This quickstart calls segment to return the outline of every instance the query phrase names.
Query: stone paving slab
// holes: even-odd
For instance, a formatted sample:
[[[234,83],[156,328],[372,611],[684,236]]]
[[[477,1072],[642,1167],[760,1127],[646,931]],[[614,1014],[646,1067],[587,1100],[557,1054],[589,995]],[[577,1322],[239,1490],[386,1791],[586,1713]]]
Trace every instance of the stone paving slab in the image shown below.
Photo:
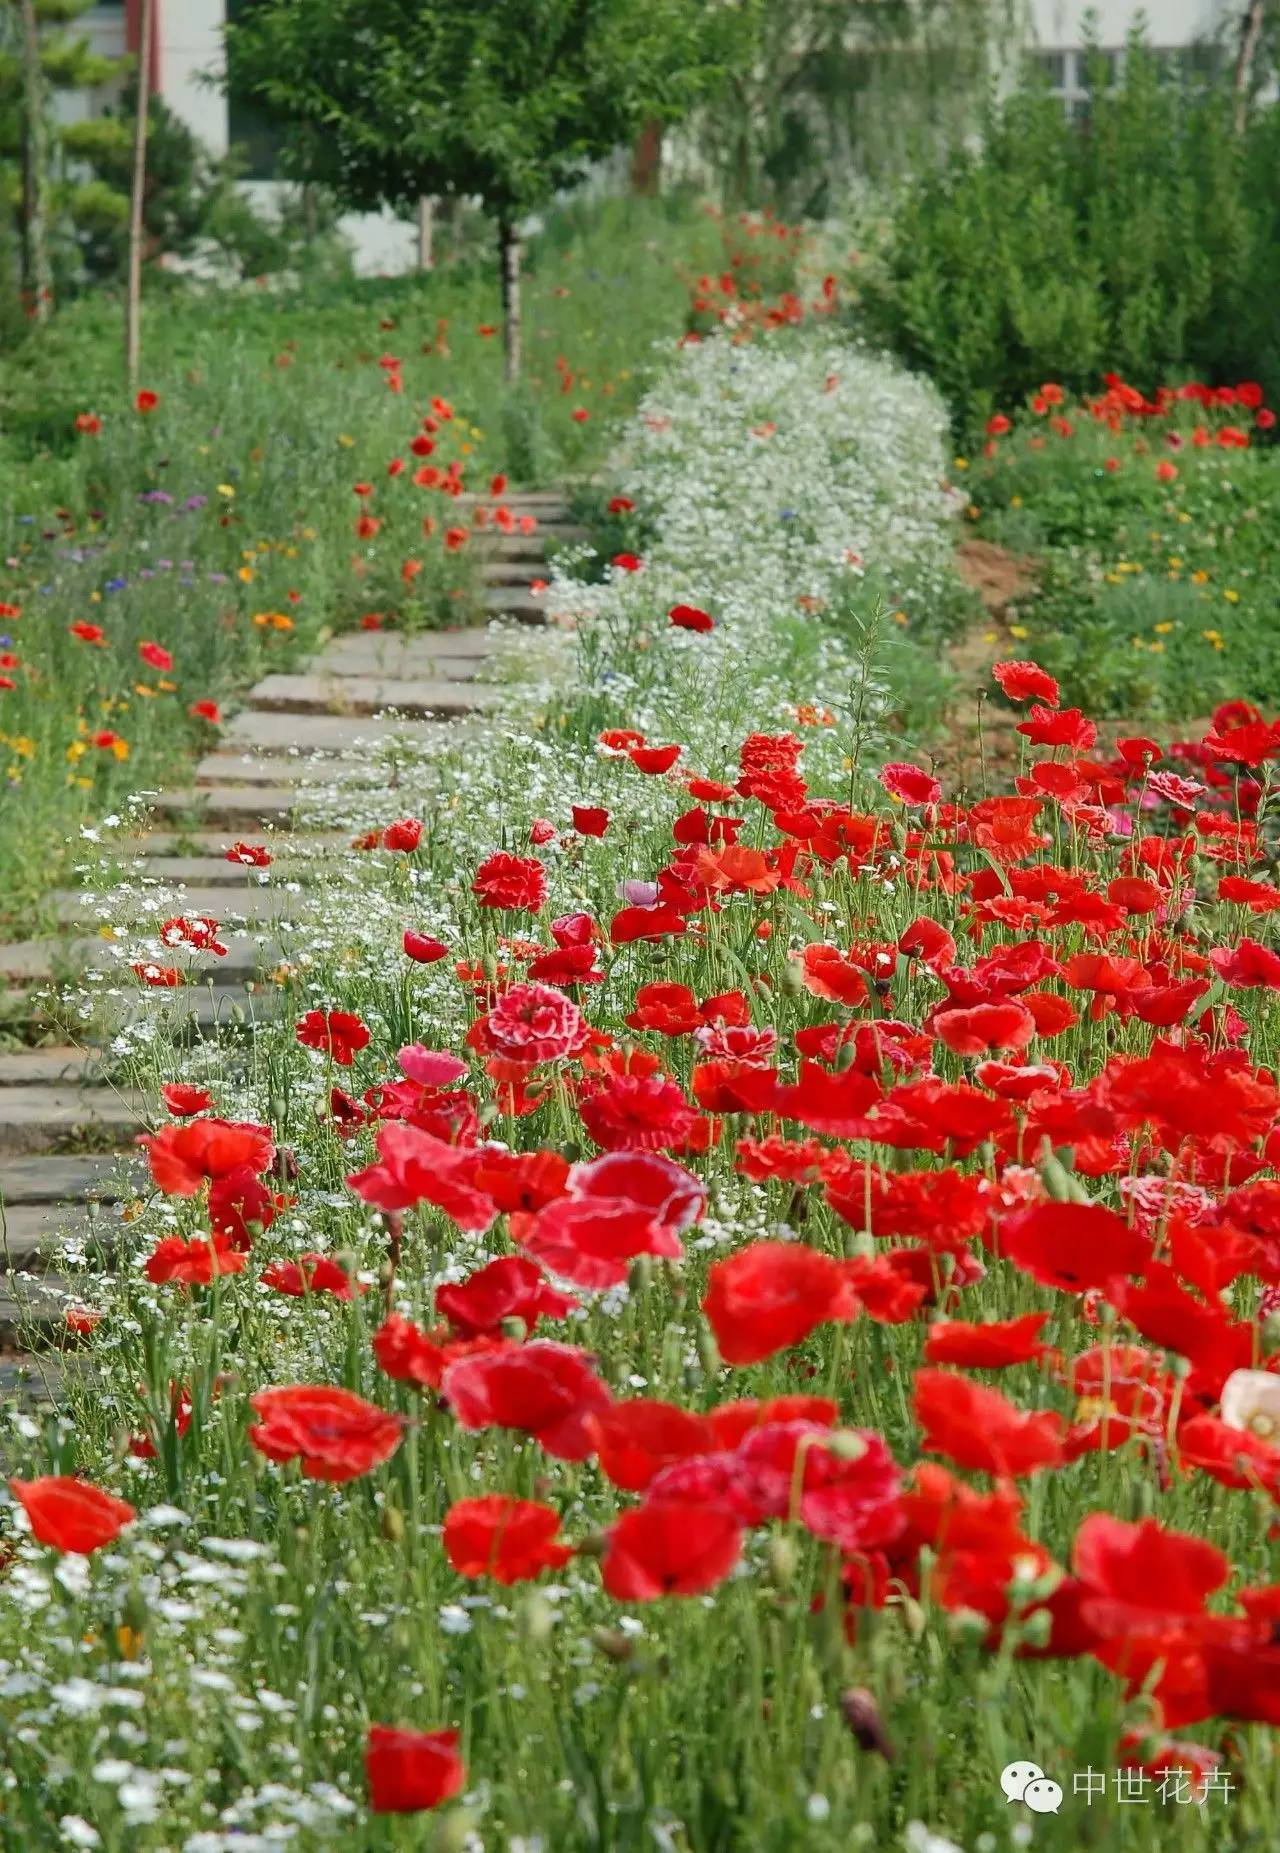
[[[121,985],[134,983],[129,964],[111,941],[100,936],[89,939],[52,938],[0,949],[4,962],[0,970],[15,980],[14,989],[43,984],[91,969],[118,975]],[[224,933],[222,939],[228,954],[217,962],[216,973],[223,981],[252,978],[279,965],[285,955],[281,946],[257,935]],[[183,963],[182,954],[162,954],[157,945],[150,949],[168,963]],[[5,1079],[3,1065],[8,1058],[0,1056],[0,1085],[13,1084]],[[31,1052],[46,1060],[45,1050]]]
[[[547,622],[549,608],[547,595],[536,594],[526,588],[490,588],[484,595],[484,606],[493,616],[513,618],[521,622],[543,624]]]
[[[7,1206],[55,1205],[69,1201],[117,1202],[148,1189],[148,1173],[145,1164],[140,1164],[135,1155],[109,1154],[64,1157],[47,1155],[11,1159],[0,1165],[0,1202]]]
[[[362,755],[351,744],[342,757],[333,755],[320,762],[301,757],[282,761],[278,754],[264,759],[251,752],[210,754],[197,763],[195,774],[197,788],[211,787],[229,789],[235,786],[278,787],[283,776],[302,786],[323,787],[341,779],[373,774],[379,763],[371,747]],[[378,785],[385,784],[384,776],[378,773]]]
[[[292,876],[308,868],[316,857],[330,849],[344,847],[349,841],[349,834],[341,831],[309,831],[305,833],[284,829],[278,824],[254,831],[226,827],[152,831],[133,841],[132,854],[118,858],[127,867],[137,860],[206,851],[219,859],[236,839],[267,848],[273,859],[269,873],[278,878],[285,869]]]
[[[339,715],[309,714],[251,709],[242,711],[226,729],[223,738],[224,747],[252,748],[257,754],[292,755],[299,752],[332,756],[352,756],[367,748],[399,739],[418,746],[439,738],[439,721],[373,717],[354,718]],[[345,674],[385,674],[375,665],[344,661],[333,666]],[[288,776],[290,768],[276,764],[276,777]]]
[[[279,827],[291,817],[298,801],[297,789],[288,785],[266,788],[213,787],[196,789],[180,789],[161,794],[152,801],[153,810],[160,816],[185,819],[207,826],[215,822],[231,835],[243,837],[246,832],[260,831],[269,823]]]
[[[457,717],[494,703],[497,691],[457,683],[315,673],[269,675],[254,689],[254,705],[264,710],[353,716],[371,715],[391,708],[408,717]]]
[[[49,1046],[0,1052],[0,1088],[19,1087],[33,1083],[54,1084],[66,1081],[80,1084],[101,1075],[104,1060],[100,1051],[81,1049],[69,1046]]]
[[[128,1145],[143,1127],[145,1102],[139,1096],[125,1095],[107,1087],[84,1088],[71,1084],[31,1084],[23,1087],[0,1090],[0,1153],[6,1157],[35,1154],[88,1141],[102,1151],[106,1142],[116,1146]]]
[[[386,674],[461,684],[473,680],[492,652],[494,639],[489,632],[480,633],[488,645],[486,654],[449,655],[441,650],[435,634],[408,636],[389,631],[369,633],[352,633],[333,641],[309,666],[313,673],[352,675]]]
[[[239,919],[248,921],[281,919],[302,911],[305,905],[301,896],[278,882],[242,891],[188,886],[182,896],[182,912],[188,916],[207,915],[224,922]],[[106,897],[66,890],[56,891],[52,898],[58,920],[82,926],[94,918],[109,919],[113,925],[125,922],[162,924],[159,912],[152,913],[147,904],[154,897],[149,890],[141,889]],[[182,948],[161,948],[157,943],[155,956],[165,962],[185,966],[186,959]],[[199,970],[215,970],[222,962],[209,953]],[[110,900],[110,913],[99,914],[96,910],[105,907]]]
[[[58,1246],[64,1239],[92,1242],[110,1254],[116,1249],[122,1228],[128,1227],[122,1220],[118,1205],[60,1202],[41,1204],[0,1206],[1,1259],[7,1258],[8,1264],[40,1271],[51,1265]]]

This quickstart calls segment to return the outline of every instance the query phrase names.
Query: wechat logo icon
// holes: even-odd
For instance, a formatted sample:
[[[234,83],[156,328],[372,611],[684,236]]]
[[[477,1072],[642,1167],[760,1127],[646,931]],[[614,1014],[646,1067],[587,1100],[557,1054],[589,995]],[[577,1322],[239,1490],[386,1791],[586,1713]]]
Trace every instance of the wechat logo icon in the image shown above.
[[[1046,1777],[1041,1767],[1028,1759],[1009,1763],[1000,1774],[1000,1785],[1008,1803],[1019,1801],[1037,1814],[1059,1813],[1063,1798],[1063,1788],[1055,1781]]]

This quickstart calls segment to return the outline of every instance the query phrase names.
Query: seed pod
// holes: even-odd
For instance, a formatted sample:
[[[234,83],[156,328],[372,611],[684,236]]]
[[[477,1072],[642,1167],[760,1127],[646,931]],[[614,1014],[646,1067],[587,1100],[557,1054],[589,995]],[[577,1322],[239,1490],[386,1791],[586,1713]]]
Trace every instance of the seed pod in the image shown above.
[[[386,1506],[381,1515],[381,1534],[387,1542],[398,1545],[403,1539],[405,1534],[405,1521],[403,1513],[395,1506]]]
[[[886,1731],[875,1697],[867,1687],[847,1688],[840,1696],[840,1709],[850,1731],[860,1748],[877,1753],[890,1763],[895,1760],[895,1751]]]

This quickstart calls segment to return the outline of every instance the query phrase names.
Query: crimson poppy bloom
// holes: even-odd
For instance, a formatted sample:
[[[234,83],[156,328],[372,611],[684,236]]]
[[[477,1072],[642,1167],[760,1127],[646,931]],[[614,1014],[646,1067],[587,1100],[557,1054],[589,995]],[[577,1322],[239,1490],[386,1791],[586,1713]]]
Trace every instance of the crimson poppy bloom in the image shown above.
[[[517,1320],[531,1333],[540,1318],[561,1319],[579,1304],[572,1297],[551,1287],[536,1262],[524,1256],[504,1255],[489,1262],[461,1282],[442,1285],[435,1292],[436,1309],[462,1337],[499,1335],[507,1321]]]
[[[884,764],[877,775],[880,783],[888,793],[910,807],[936,803],[942,798],[942,787],[940,781],[920,768],[908,763],[893,762]]]
[[[923,1368],[916,1372],[913,1404],[923,1431],[922,1449],[942,1453],[962,1467],[1012,1478],[1063,1464],[1063,1420],[1053,1412],[1025,1412],[1002,1395],[952,1372]]]
[[[696,1504],[672,1500],[625,1511],[611,1528],[601,1569],[605,1590],[619,1602],[648,1601],[671,1595],[697,1595],[717,1586],[732,1572],[741,1555],[741,1527],[733,1513],[721,1506]]]
[[[605,835],[610,821],[609,812],[605,808],[580,805],[572,805],[571,812],[575,831],[583,837],[601,838]]]
[[[680,757],[682,749],[677,743],[663,746],[633,746],[627,756],[640,772],[650,775],[658,775],[671,769]]]
[[[944,1320],[933,1323],[929,1328],[923,1356],[928,1364],[944,1364],[963,1368],[1001,1368],[1037,1360],[1050,1349],[1037,1336],[1050,1315],[1046,1312],[1033,1312],[1017,1318],[973,1324]]]
[[[593,1412],[607,1408],[612,1400],[608,1387],[597,1376],[589,1358],[576,1347],[547,1340],[536,1340],[523,1345],[506,1347],[463,1358],[447,1367],[440,1388],[461,1426],[474,1431],[497,1425],[531,1434],[548,1453],[565,1460],[583,1460],[593,1451],[585,1422]]]
[[[343,1301],[353,1300],[356,1290],[346,1269],[330,1257],[313,1251],[302,1255],[297,1262],[278,1260],[264,1269],[260,1277],[264,1285],[289,1297],[326,1294]]]
[[[998,1003],[982,1003],[966,1008],[941,1009],[932,1014],[927,1025],[952,1053],[966,1057],[981,1055],[992,1049],[1021,1050],[1028,1045],[1036,1033],[1035,1019],[1030,1011],[1016,1001],[1010,1000]]]
[[[672,627],[702,633],[709,632],[715,628],[713,618],[705,611],[689,604],[677,604],[670,609],[669,617]]]
[[[364,1756],[370,1808],[375,1813],[406,1813],[433,1809],[459,1793],[465,1784],[466,1769],[457,1749],[460,1734],[455,1730],[441,1730],[428,1733],[373,1724],[369,1729]]]
[[[800,1243],[757,1241],[711,1266],[702,1306],[714,1333],[723,1359],[731,1365],[753,1364],[801,1342],[823,1322],[848,1322],[857,1316],[860,1304],[841,1263]]]
[[[546,874],[542,864],[535,859],[518,857],[506,852],[495,852],[478,868],[471,887],[481,906],[516,911],[536,912],[546,899]]]
[[[264,846],[252,845],[237,841],[225,853],[225,860],[247,867],[269,867],[274,859]]]
[[[62,1552],[86,1555],[114,1541],[121,1531],[137,1517],[136,1509],[129,1503],[71,1476],[45,1476],[26,1481],[13,1477],[8,1485],[25,1510],[35,1539]]]
[[[247,1430],[252,1444],[269,1459],[279,1462],[300,1459],[305,1477],[339,1483],[364,1475],[389,1458],[401,1442],[402,1420],[346,1390],[328,1385],[297,1385],[264,1389],[250,1398],[250,1406],[260,1421]]]
[[[409,854],[416,850],[420,842],[423,826],[421,821],[415,818],[407,817],[388,826],[382,833],[381,841],[384,848],[393,851]]]
[[[992,669],[993,677],[1006,695],[1013,701],[1033,699],[1055,707],[1060,699],[1059,686],[1055,679],[1034,662],[1019,660],[997,662]]]
[[[717,1442],[709,1420],[660,1399],[643,1397],[615,1403],[612,1407],[589,1418],[587,1426],[603,1473],[616,1485],[630,1491],[642,1491],[663,1468],[674,1461],[715,1451]]]
[[[152,412],[159,405],[159,395],[151,389],[142,388],[137,391],[134,402],[136,410],[141,414],[146,415]]]
[[[177,1119],[200,1113],[212,1106],[212,1097],[206,1089],[183,1083],[170,1083],[162,1086],[161,1094],[167,1109]]]
[[[403,949],[407,957],[416,963],[427,964],[435,963],[448,956],[449,948],[434,936],[406,929],[403,935]]]
[[[479,1046],[507,1060],[530,1066],[569,1058],[586,1048],[590,1032],[580,1009],[557,989],[534,982],[508,986],[499,996],[491,1011],[477,1023]]]
[[[246,1264],[247,1255],[224,1236],[199,1237],[187,1242],[177,1235],[160,1239],[146,1262],[144,1271],[152,1284],[207,1285],[215,1278],[240,1272]]]
[[[221,724],[222,717],[220,708],[215,701],[208,699],[201,699],[192,704],[187,711],[191,717],[201,719],[214,726]]]
[[[174,658],[168,650],[154,641],[143,641],[138,644],[138,653],[143,662],[155,669],[165,673],[174,667]]]
[[[999,1251],[1016,1266],[1040,1282],[1071,1293],[1106,1285],[1114,1277],[1141,1272],[1150,1258],[1150,1241],[1114,1212],[1100,1206],[1060,1202],[1043,1202],[1002,1218],[999,1231]]]
[[[313,1009],[305,1014],[296,1026],[296,1039],[302,1046],[324,1052],[338,1065],[350,1067],[356,1054],[370,1042],[370,1031],[357,1014],[344,1011],[324,1011]]]
[[[442,1541],[448,1559],[458,1574],[470,1578],[490,1577],[504,1586],[535,1578],[545,1570],[561,1568],[574,1557],[574,1547],[556,1541],[561,1519],[552,1506],[499,1493],[457,1500],[445,1515]]]
[[[230,1122],[217,1118],[196,1120],[185,1126],[165,1126],[156,1133],[142,1136],[138,1143],[147,1150],[156,1187],[168,1195],[186,1197],[195,1196],[205,1182],[244,1168],[257,1175],[265,1171],[274,1161],[275,1149],[270,1129],[253,1123]]]

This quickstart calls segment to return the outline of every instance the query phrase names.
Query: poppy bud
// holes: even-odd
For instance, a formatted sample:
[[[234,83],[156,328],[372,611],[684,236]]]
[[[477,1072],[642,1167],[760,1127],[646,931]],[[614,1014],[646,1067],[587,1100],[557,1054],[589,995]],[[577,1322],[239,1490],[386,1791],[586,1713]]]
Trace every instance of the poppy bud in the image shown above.
[[[895,1752],[887,1733],[874,1695],[865,1687],[847,1688],[840,1696],[840,1710],[851,1733],[860,1748],[878,1753],[888,1762],[894,1762]]]
[[[491,983],[497,982],[498,970],[497,961],[493,954],[486,953],[481,961],[481,970],[484,977]]]
[[[591,1638],[595,1646],[609,1659],[620,1664],[628,1662],[634,1658],[635,1648],[633,1639],[619,1629],[599,1627],[592,1630]]]
[[[833,1065],[837,1073],[845,1073],[852,1067],[856,1059],[857,1051],[855,1043],[851,1038],[840,1043],[837,1048]]]
[[[603,1557],[608,1547],[608,1539],[605,1533],[597,1531],[589,1534],[580,1541],[577,1547],[579,1555],[598,1559]]]
[[[532,1591],[522,1601],[517,1611],[517,1623],[524,1638],[534,1644],[541,1644],[549,1638],[555,1626],[555,1612],[551,1604],[541,1592]]]
[[[383,1509],[381,1520],[381,1534],[388,1543],[399,1544],[403,1540],[405,1533],[405,1523],[404,1516],[397,1507],[388,1506]]]
[[[924,1609],[916,1599],[908,1595],[902,1595],[898,1600],[898,1604],[906,1630],[913,1640],[920,1640],[927,1625]]]
[[[967,1638],[977,1641],[983,1640],[989,1632],[990,1624],[986,1616],[973,1609],[959,1609],[947,1612],[946,1623],[948,1632],[957,1639]]]
[[[786,1535],[776,1535],[770,1539],[766,1555],[769,1578],[774,1587],[780,1590],[788,1589],[793,1579],[798,1565],[798,1553],[794,1542]]]
[[[650,1287],[652,1280],[652,1260],[648,1254],[639,1254],[632,1259],[628,1272],[628,1282],[631,1292],[638,1294],[644,1293]]]
[[[779,987],[783,994],[794,998],[804,994],[804,986],[803,971],[799,961],[789,957],[782,968],[779,979]]]
[[[1280,1309],[1267,1314],[1262,1323],[1262,1334],[1264,1351],[1268,1353],[1280,1346]]]
[[[499,1328],[503,1336],[518,1343],[523,1342],[528,1337],[529,1327],[524,1319],[514,1314],[501,1319]]]
[[[1020,1645],[1042,1650],[1048,1646],[1052,1631],[1052,1617],[1047,1609],[1041,1607],[1028,1616],[1023,1623],[1020,1632]]]
[[[861,1459],[867,1452],[868,1443],[855,1430],[837,1429],[831,1432],[827,1442],[827,1449],[830,1455],[837,1460],[851,1462]]]
[[[700,1362],[705,1373],[710,1376],[718,1373],[721,1367],[721,1359],[718,1344],[709,1326],[702,1322],[699,1328],[697,1340],[697,1349]]]
[[[431,1843],[431,1853],[463,1853],[473,1843],[477,1825],[477,1818],[473,1811],[461,1807],[451,1811],[437,1823]]]

